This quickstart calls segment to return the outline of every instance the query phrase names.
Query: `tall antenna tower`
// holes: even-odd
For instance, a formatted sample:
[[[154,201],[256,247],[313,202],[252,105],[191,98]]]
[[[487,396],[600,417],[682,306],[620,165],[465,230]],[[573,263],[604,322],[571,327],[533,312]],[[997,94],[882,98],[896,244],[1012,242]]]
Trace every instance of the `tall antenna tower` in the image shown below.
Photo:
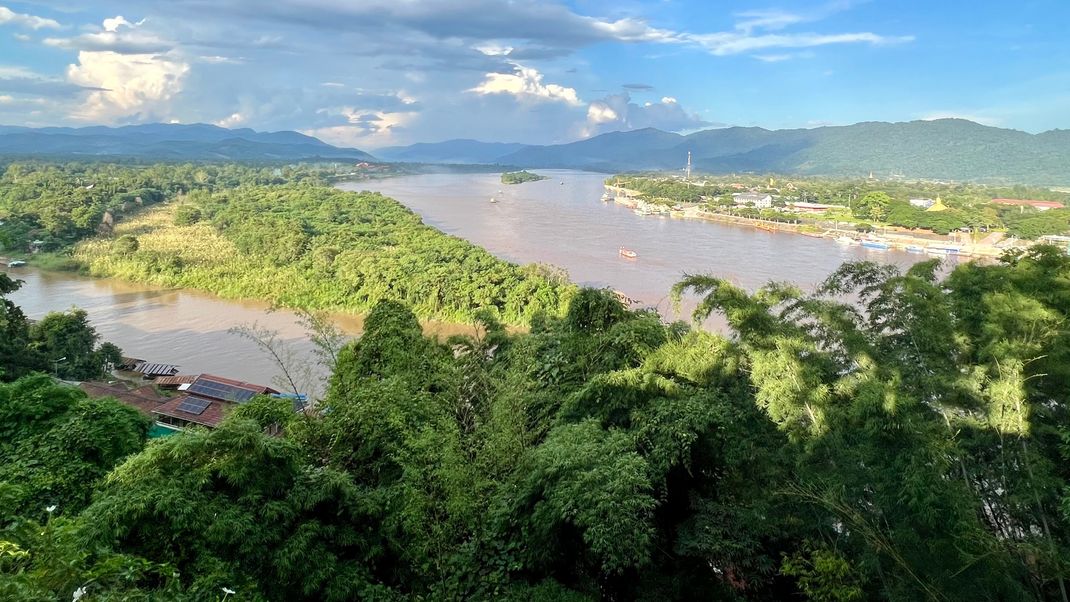
[[[691,157],[691,151],[688,151],[688,155],[686,171],[686,180],[690,182],[692,164]]]

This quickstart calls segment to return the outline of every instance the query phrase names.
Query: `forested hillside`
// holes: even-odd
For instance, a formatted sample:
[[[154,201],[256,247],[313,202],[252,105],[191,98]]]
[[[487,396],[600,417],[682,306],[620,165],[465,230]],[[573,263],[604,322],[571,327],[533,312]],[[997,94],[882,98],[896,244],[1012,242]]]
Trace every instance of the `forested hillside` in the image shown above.
[[[1070,183],[1070,135],[1057,130],[1035,135],[1020,131],[985,126],[958,118],[898,123],[868,122],[851,125],[788,130],[734,127],[701,131],[685,136],[649,129],[610,133],[567,144],[528,147],[496,159],[497,163],[527,167],[588,169],[599,171],[683,170],[690,150],[694,169],[715,174],[749,172],[848,177],[861,177],[873,173],[884,179],[893,175],[915,178],[964,180],[1051,185]]]
[[[366,320],[366,333],[341,350],[325,401],[307,414],[294,413],[290,401],[258,398],[236,409],[217,430],[195,430],[144,445],[145,424],[134,412],[29,375],[0,389],[0,498],[21,502],[0,504],[0,598],[15,600],[541,600],[947,600],[1060,600],[1070,571],[1070,329],[1070,258],[1046,246],[992,265],[961,264],[941,280],[934,260],[904,272],[870,263],[845,264],[813,296],[776,283],[750,294],[712,275],[689,277],[677,288],[703,296],[696,318],[719,312],[733,331],[726,337],[662,321],[653,313],[626,310],[608,291],[583,290],[572,299],[565,316],[536,318],[529,333],[510,334],[487,312],[477,335],[442,341],[424,338],[414,313],[398,302],[380,301]]]
[[[230,129],[208,124],[187,124],[155,123],[119,127],[95,126],[79,128],[57,127],[37,128],[0,126],[0,155],[75,160],[90,158],[132,159],[144,161],[221,161],[294,161],[318,159],[369,161],[375,157],[356,149],[335,147],[313,137],[291,131],[259,132],[246,128]]]

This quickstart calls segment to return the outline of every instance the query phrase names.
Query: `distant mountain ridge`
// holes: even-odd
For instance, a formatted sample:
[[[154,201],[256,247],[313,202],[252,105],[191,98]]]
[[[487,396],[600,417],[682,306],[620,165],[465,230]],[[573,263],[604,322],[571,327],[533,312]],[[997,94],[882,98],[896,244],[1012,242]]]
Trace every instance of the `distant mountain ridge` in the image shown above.
[[[1070,184],[1070,130],[1053,130],[1038,134],[987,126],[960,119],[945,119],[928,121],[890,122],[864,122],[846,126],[829,126],[810,129],[769,130],[757,127],[732,127],[699,131],[685,136],[650,128],[604,134],[572,143],[544,146],[530,145],[496,156],[487,142],[480,162],[530,168],[570,168],[605,172],[683,169],[690,150],[694,170],[716,173],[759,172],[842,177],[860,177],[873,173],[885,178],[893,173],[913,178],[988,181],[1005,181],[1035,184]],[[451,142],[391,148],[390,154],[403,162],[408,150],[417,147],[420,162],[448,162],[446,156],[455,157]],[[478,149],[470,148],[473,157]]]
[[[518,143],[485,142],[469,139],[454,139],[436,143],[418,143],[407,146],[384,147],[376,150],[376,156],[388,161],[428,163],[492,164],[500,157],[520,151],[529,145]]]
[[[157,123],[116,127],[94,126],[77,128],[63,127],[30,128],[15,126],[0,126],[0,155],[95,158],[133,158],[155,160],[188,160],[287,161],[319,159],[374,161],[374,156],[357,149],[335,147],[311,136],[292,131],[260,132],[247,128],[230,129],[208,124],[165,124]]]

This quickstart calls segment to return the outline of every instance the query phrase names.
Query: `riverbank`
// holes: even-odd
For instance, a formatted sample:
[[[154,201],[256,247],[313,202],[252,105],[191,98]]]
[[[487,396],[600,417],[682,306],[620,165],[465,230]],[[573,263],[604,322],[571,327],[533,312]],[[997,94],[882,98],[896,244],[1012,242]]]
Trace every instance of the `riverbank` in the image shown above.
[[[180,366],[182,373],[214,373],[250,382],[270,384],[279,373],[272,362],[253,343],[230,332],[232,328],[254,324],[277,332],[298,358],[313,360],[313,346],[297,315],[290,310],[275,308],[265,301],[227,299],[197,290],[163,287],[111,278],[82,276],[75,273],[43,270],[28,266],[20,268],[0,268],[12,278],[24,281],[20,289],[7,296],[31,319],[40,319],[49,312],[69,310],[73,306],[86,310],[91,323],[103,339],[117,344],[127,355]],[[469,324],[431,320],[420,320],[425,334],[443,339],[456,334],[476,334],[475,327]],[[326,317],[348,336],[357,337],[363,332],[364,314],[329,312]],[[316,373],[323,381],[329,375]]]
[[[1002,233],[993,233],[985,236],[981,241],[963,240],[961,236],[953,235],[944,236],[929,232],[920,232],[892,227],[882,227],[880,233],[864,233],[844,227],[840,224],[807,219],[801,216],[796,223],[774,220],[746,217],[711,211],[696,203],[672,206],[649,203],[641,198],[641,192],[605,183],[605,199],[634,210],[638,214],[707,221],[753,228],[761,231],[786,233],[833,240],[843,245],[862,245],[874,250],[895,249],[913,253],[947,256],[986,258],[997,258],[1007,251],[1016,248],[1026,248],[1034,243],[1027,241],[1002,239]]]

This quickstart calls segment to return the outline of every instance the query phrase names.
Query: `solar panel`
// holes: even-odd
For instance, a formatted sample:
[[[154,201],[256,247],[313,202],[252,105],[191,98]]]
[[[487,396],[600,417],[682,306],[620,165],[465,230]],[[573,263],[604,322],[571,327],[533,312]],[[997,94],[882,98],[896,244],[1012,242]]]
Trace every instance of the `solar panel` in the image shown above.
[[[188,398],[178,405],[177,410],[183,412],[195,415],[201,415],[207,408],[211,402],[207,400],[194,398]]]
[[[204,379],[199,379],[186,390],[190,393],[217,399],[238,402],[248,401],[256,394],[252,391],[227,384]]]

